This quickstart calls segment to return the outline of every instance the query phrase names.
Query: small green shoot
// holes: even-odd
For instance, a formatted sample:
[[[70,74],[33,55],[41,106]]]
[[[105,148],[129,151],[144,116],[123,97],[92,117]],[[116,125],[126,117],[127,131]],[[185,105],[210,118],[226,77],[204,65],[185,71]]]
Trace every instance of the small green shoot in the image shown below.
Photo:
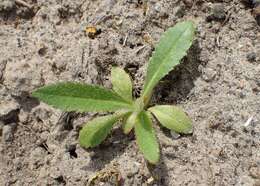
[[[186,21],[176,24],[174,27],[170,28],[164,33],[151,58],[148,65],[147,73],[142,93],[140,97],[135,99],[132,95],[132,83],[128,74],[123,70],[117,67],[113,67],[111,73],[111,78],[113,90],[106,89],[95,85],[91,85],[67,82],[68,83],[60,83],[43,87],[33,92],[33,96],[48,104],[65,111],[90,112],[100,112],[107,111],[116,113],[110,115],[99,117],[92,120],[85,124],[81,130],[79,136],[80,145],[85,148],[94,147],[100,144],[107,136],[113,127],[115,123],[122,119],[122,126],[124,133],[128,134],[133,128],[135,133],[138,146],[143,155],[150,163],[155,164],[159,161],[160,157],[159,145],[152,124],[152,113],[163,126],[178,133],[188,134],[192,132],[192,122],[182,109],[175,106],[167,105],[160,105],[149,107],[149,102],[154,88],[164,76],[168,74],[176,65],[178,65],[192,44],[195,33],[195,29],[192,22]]]

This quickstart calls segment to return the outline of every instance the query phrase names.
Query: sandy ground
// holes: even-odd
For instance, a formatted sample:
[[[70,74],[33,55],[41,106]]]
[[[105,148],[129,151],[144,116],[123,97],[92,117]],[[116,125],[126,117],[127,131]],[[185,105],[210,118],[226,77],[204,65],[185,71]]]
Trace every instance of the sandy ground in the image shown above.
[[[137,0],[27,0],[25,5],[13,0],[0,0],[0,154],[0,186],[15,185],[88,185],[127,185],[217,185],[260,186],[260,30],[252,2],[235,0],[211,1],[199,0],[195,1],[187,0],[151,0],[147,1]],[[133,135],[124,136],[120,128],[115,128],[105,143],[94,149],[83,150],[78,143],[78,133],[82,125],[96,115],[96,113],[79,114],[74,112],[66,113],[54,109],[32,98],[30,94],[33,90],[44,85],[61,81],[75,81],[112,87],[109,80],[112,65],[122,67],[131,74],[135,85],[134,95],[139,96],[149,57],[164,30],[183,20],[192,20],[197,26],[196,41],[180,66],[167,75],[157,87],[152,99],[153,103],[168,104],[176,104],[185,109],[193,121],[194,131],[192,135],[174,139],[169,132],[156,126],[157,134],[161,148],[161,162],[156,166],[148,165],[138,150]],[[96,26],[99,30],[99,34],[92,38],[85,34],[86,26]],[[247,120],[249,125],[245,126]]]

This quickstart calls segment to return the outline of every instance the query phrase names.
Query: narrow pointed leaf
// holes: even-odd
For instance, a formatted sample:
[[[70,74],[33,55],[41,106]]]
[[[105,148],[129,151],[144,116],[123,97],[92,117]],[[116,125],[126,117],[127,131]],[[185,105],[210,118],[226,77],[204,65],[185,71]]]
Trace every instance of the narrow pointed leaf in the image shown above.
[[[192,133],[192,122],[191,120],[181,108],[175,106],[167,105],[160,105],[156,106],[149,108],[149,111],[151,111],[162,125],[167,128],[176,132],[181,133],[187,134]]]
[[[175,66],[179,64],[181,59],[185,56],[187,51],[190,47],[192,43],[194,36],[195,29],[191,21],[182,22],[177,24],[173,27],[168,29],[163,35],[155,49],[155,51],[152,56],[149,62],[143,92],[143,98],[148,100],[151,95],[152,90],[160,80],[162,78],[170,72]]]
[[[136,122],[138,114],[139,113],[134,112],[130,114],[125,120],[125,123],[124,121],[122,128],[123,126],[123,130],[125,134],[128,134],[132,129],[136,123],[137,121]]]
[[[94,147],[100,144],[107,136],[111,130],[113,126],[117,121],[120,117],[121,116],[115,115],[110,115],[106,116],[100,117],[94,119],[87,123],[85,125],[81,130],[79,136],[79,141],[81,146],[86,148],[90,147]]]
[[[112,91],[98,86],[77,83],[73,83],[67,82],[69,83],[60,83],[53,85],[46,86],[35,91],[32,95],[38,98],[42,101],[57,108],[67,111],[77,111],[81,112],[92,111],[113,111],[121,109],[127,109],[131,107],[126,101],[122,99],[119,95]]]
[[[122,69],[117,67],[113,67],[111,71],[111,79],[113,87],[113,90],[124,99],[131,102],[132,100],[132,83],[130,78],[128,74]]]
[[[135,131],[138,147],[139,145],[140,150],[144,155],[144,156],[150,163],[155,164],[159,161],[160,155],[159,146],[154,130],[152,126],[152,122],[150,118],[149,113],[144,111],[139,114],[136,125],[135,126]]]

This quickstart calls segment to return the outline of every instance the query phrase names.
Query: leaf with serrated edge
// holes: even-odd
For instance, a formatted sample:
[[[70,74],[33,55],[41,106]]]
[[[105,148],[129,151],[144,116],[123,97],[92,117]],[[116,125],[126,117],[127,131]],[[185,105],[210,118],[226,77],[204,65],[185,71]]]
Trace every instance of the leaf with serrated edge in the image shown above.
[[[100,144],[107,136],[111,130],[113,126],[118,120],[118,119],[123,116],[114,114],[115,115],[110,115],[96,118],[92,120],[85,124],[83,128],[81,130],[79,136],[80,145],[83,147],[87,148],[90,147],[94,147]]]
[[[170,72],[175,66],[179,64],[181,59],[185,56],[187,51],[190,47],[192,43],[194,37],[195,29],[191,21],[182,22],[177,24],[173,27],[168,29],[163,35],[155,49],[155,50],[149,62],[143,90],[142,95],[145,101],[150,97],[153,89],[160,80],[162,78]]]
[[[46,86],[39,89],[32,93],[33,96],[38,98],[42,101],[57,108],[61,109],[65,111],[76,111],[80,112],[95,111],[115,111],[121,109],[130,109],[133,107],[114,92],[110,90],[97,86],[84,84],[67,82],[68,83],[60,83],[53,85]]]
[[[165,127],[176,132],[181,133],[187,134],[192,133],[192,122],[191,120],[181,108],[175,106],[167,105],[160,105],[149,108],[148,110],[152,112],[161,124]]]
[[[130,78],[128,74],[122,69],[118,67],[113,67],[111,71],[111,81],[113,86],[113,90],[124,99],[127,101],[132,102],[132,83]]]
[[[144,156],[150,163],[155,164],[159,161],[160,156],[159,145],[153,128],[150,114],[147,112],[143,111],[139,114],[135,128],[135,133],[137,141],[138,147],[139,145],[140,150],[144,155]]]
[[[128,116],[123,124],[122,128],[123,126],[123,129],[124,133],[127,134],[130,132],[136,123],[137,118],[138,114],[137,112],[132,112],[134,113],[130,113],[132,114]]]

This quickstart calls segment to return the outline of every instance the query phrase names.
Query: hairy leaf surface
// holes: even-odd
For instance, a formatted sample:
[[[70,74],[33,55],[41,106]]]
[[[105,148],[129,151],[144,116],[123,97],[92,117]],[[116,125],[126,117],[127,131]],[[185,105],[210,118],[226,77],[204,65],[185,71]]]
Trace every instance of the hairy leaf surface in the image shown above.
[[[187,51],[190,47],[192,43],[194,35],[195,30],[192,21],[187,21],[183,22],[177,24],[173,27],[167,30],[163,35],[155,49],[154,53],[150,59],[148,66],[147,73],[144,85],[143,94],[144,99],[148,99],[151,95],[152,90],[160,80],[162,78],[170,72],[175,66],[179,64],[181,59],[185,56]]]
[[[137,112],[134,112],[132,113],[128,116],[123,124],[123,130],[125,134],[128,134],[132,129],[136,123],[137,121],[136,122],[138,114]]]
[[[111,79],[113,87],[113,90],[124,99],[127,101],[132,102],[132,83],[130,78],[128,74],[122,69],[118,67],[113,67],[111,71]]]
[[[159,147],[155,133],[155,132],[152,126],[152,122],[150,118],[150,114],[148,112],[142,111],[139,115],[135,127],[135,131],[137,142],[138,145],[141,151],[144,155],[144,156],[150,163],[155,164],[159,161],[160,154]]]
[[[113,111],[121,109],[127,109],[131,107],[129,104],[113,91],[97,86],[89,85],[85,84],[75,83],[67,82],[69,83],[60,83],[53,85],[46,86],[35,91],[32,95],[47,103],[48,104],[60,109],[67,111],[77,111],[81,112],[92,111]]]
[[[115,115],[109,115],[107,116],[99,117],[92,120],[84,125],[84,126],[81,130],[79,136],[80,145],[83,147],[87,148],[90,147],[94,147],[100,144],[107,136],[111,130],[113,126],[121,116]]]
[[[156,106],[149,108],[149,111],[151,111],[163,126],[167,128],[176,132],[181,133],[187,134],[192,133],[192,122],[191,120],[181,108],[175,106],[167,105],[160,105]]]

